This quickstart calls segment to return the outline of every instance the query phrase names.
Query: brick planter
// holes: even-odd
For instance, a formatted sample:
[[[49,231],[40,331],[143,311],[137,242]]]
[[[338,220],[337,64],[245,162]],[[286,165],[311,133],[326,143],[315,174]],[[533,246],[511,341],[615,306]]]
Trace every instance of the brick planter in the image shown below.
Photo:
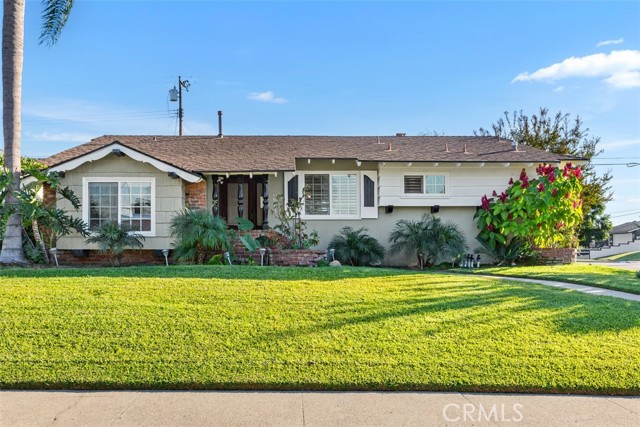
[[[299,249],[272,249],[265,254],[264,262],[274,266],[316,266],[319,259],[326,259],[326,250]],[[260,265],[261,259],[259,251],[249,252],[244,248],[236,248],[235,257],[246,262],[249,258],[253,258],[255,265]]]
[[[290,249],[270,248],[265,257],[265,264],[277,266],[316,266],[319,259],[326,259],[327,250],[303,249]],[[251,254],[239,240],[234,243],[235,257],[245,262],[249,258],[253,259],[255,264],[260,265],[261,259],[259,251],[251,252]],[[255,239],[269,232],[265,230],[252,230],[248,233]],[[238,234],[244,234],[243,231]]]
[[[110,266],[110,261],[109,256],[96,250],[58,250],[57,255],[60,266]],[[165,265],[165,259],[160,250],[125,250],[122,257],[121,266],[142,265]],[[52,264],[54,263],[52,256]]]
[[[576,248],[546,248],[542,249],[536,249],[535,252],[537,257],[541,262],[546,263],[551,263],[555,262],[565,264],[575,263],[577,260],[577,252],[578,252]]]

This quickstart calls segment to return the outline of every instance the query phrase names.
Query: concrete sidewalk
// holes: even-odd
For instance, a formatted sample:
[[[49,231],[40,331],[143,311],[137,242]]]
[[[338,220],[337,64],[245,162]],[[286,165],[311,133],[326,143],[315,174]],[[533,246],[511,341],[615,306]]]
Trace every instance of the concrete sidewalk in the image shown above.
[[[576,291],[593,295],[606,296],[614,297],[636,302],[640,302],[640,295],[596,287],[548,280],[505,276],[491,275],[484,275],[478,274],[474,276],[496,279],[540,284],[553,287],[575,290]]]
[[[640,398],[549,395],[404,392],[222,392],[136,392],[0,391],[0,425],[4,427],[24,426],[301,426],[542,426],[546,427],[576,425],[583,427],[596,426],[640,426]]]

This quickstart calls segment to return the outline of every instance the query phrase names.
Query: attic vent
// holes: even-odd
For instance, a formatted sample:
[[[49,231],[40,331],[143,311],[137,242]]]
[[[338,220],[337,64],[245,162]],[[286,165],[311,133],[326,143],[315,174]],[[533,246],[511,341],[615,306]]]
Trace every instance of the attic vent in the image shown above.
[[[406,135],[406,133],[396,133],[396,137],[405,137]]]

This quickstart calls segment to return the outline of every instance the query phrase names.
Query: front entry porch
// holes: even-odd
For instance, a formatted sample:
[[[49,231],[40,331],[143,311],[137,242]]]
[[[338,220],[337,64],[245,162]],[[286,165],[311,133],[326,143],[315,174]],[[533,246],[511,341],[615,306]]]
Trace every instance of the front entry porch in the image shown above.
[[[249,220],[253,223],[256,229],[269,229],[269,200],[268,175],[250,175],[212,176],[212,213],[225,219],[230,227],[237,228],[239,217]]]

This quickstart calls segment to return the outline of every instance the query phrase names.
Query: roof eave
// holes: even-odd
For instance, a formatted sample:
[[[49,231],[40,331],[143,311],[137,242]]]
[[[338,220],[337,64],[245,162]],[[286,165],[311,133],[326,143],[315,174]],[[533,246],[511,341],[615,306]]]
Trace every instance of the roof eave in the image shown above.
[[[199,182],[202,178],[201,174],[183,169],[125,145],[119,141],[115,140],[96,149],[59,163],[49,165],[49,170],[54,171],[70,171],[88,162],[99,160],[114,152],[114,150],[119,150],[124,154],[136,161],[147,163],[159,170],[169,173],[174,173],[184,180],[194,183]]]

